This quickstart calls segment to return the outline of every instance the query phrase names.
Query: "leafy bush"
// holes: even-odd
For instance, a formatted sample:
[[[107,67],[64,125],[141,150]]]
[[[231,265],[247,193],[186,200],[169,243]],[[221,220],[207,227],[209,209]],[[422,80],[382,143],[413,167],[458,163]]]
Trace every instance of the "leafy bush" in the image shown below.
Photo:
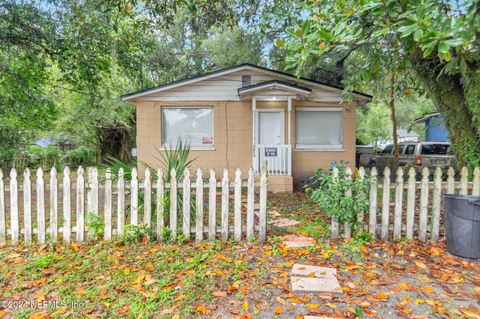
[[[99,239],[103,233],[105,225],[101,218],[98,214],[91,212],[90,211],[87,215],[87,228],[89,235],[91,239]]]
[[[45,147],[41,147],[36,145],[32,145],[27,148],[26,153],[28,155],[29,163],[29,167],[33,168],[40,167],[45,170],[47,170],[55,166],[60,162],[61,156],[61,151],[56,145],[52,145]]]
[[[152,230],[146,225],[133,225],[129,224],[129,225],[124,226],[124,233],[122,239],[123,243],[134,243],[140,241],[144,241],[144,242],[149,240],[149,238],[152,238],[154,234]]]
[[[84,146],[81,146],[75,149],[70,150],[63,156],[62,160],[64,164],[72,167],[85,166],[91,166],[96,164],[97,152],[96,150],[88,148]]]
[[[334,177],[333,170],[328,170],[318,169],[315,174],[310,178],[311,184],[304,186],[309,197],[317,203],[321,209],[325,211],[329,217],[336,217],[341,223],[345,222],[351,224],[356,230],[357,222],[357,217],[359,213],[366,212],[369,207],[369,189],[371,182],[371,177],[365,176],[363,180],[359,178],[357,173],[350,177],[346,172],[346,166],[343,162],[337,165],[338,170],[338,176]],[[351,196],[347,196],[347,191],[351,191]]]

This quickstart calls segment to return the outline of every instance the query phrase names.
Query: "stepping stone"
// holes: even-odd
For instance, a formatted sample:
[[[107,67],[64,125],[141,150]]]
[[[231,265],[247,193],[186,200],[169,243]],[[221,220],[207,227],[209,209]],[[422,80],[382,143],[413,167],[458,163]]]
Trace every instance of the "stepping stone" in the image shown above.
[[[299,221],[291,220],[287,218],[279,218],[281,219],[271,220],[272,221],[268,222],[274,226],[283,228],[295,226],[301,223]]]
[[[338,318],[328,317],[312,316],[305,316],[302,318],[307,319],[340,319]]]
[[[310,247],[315,245],[315,241],[312,238],[303,236],[293,235],[287,235],[283,237],[283,243],[285,247],[289,248],[306,247]]]
[[[337,270],[334,268],[330,268],[315,266],[299,264],[294,264],[293,268],[292,269],[292,276],[308,277],[319,278],[328,278],[332,279],[336,278]]]
[[[270,210],[267,212],[270,216],[275,217],[280,217],[281,215],[281,214],[277,212],[279,211],[274,210]]]
[[[292,289],[293,293],[321,293],[319,292],[326,293],[324,292],[333,293],[341,293],[340,285],[336,278],[323,277],[325,278],[315,278],[303,277],[291,276]]]

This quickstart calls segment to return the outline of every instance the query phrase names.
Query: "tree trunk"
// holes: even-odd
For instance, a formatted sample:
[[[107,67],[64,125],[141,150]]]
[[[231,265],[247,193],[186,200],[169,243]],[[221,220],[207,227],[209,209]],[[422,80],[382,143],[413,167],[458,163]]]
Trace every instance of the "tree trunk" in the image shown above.
[[[397,127],[397,123],[395,111],[395,73],[392,73],[390,83],[390,98],[389,102],[390,114],[392,123],[392,127],[393,133],[392,131],[394,150],[394,160],[393,171],[397,170],[398,165],[399,153],[398,138]]]

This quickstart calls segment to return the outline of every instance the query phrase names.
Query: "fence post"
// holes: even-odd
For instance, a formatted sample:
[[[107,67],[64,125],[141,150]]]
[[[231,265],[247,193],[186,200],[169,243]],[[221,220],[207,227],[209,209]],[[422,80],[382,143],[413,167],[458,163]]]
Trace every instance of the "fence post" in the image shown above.
[[[413,232],[415,216],[415,208],[416,186],[416,172],[414,168],[410,167],[408,174],[408,180],[407,203],[407,208],[406,231],[406,239],[413,239]]]
[[[203,221],[204,214],[203,191],[203,181],[202,172],[200,168],[198,168],[196,174],[196,241],[197,243],[203,240]]]
[[[267,223],[266,219],[267,199],[267,189],[268,185],[267,176],[267,161],[264,161],[262,167],[261,175],[260,180],[260,200],[259,223],[259,236],[260,242],[264,242],[266,238],[266,229]]]
[[[41,167],[39,167],[36,174],[37,178],[36,180],[37,186],[36,196],[37,202],[37,234],[38,242],[41,244],[45,243],[45,214],[44,191],[44,186],[43,171]]]
[[[447,181],[447,194],[454,194],[455,192],[455,170],[451,167],[449,167],[448,169],[447,176],[448,174]]]
[[[435,172],[434,181],[433,203],[432,212],[432,227],[431,240],[436,241],[438,240],[439,236],[440,213],[441,205],[442,175],[442,171],[440,167],[437,167]]]
[[[384,175],[383,193],[382,202],[382,214],[381,235],[381,239],[385,241],[388,240],[389,221],[390,205],[390,171],[389,167],[385,167],[383,175]]]
[[[460,186],[460,190],[459,194],[462,195],[468,195],[468,169],[465,167],[463,167],[461,171]]]
[[[376,167],[373,167],[370,174],[372,179],[370,187],[369,198],[370,203],[369,207],[369,232],[373,240],[374,239],[376,238],[376,234],[377,212],[377,171]]]
[[[223,172],[222,186],[221,215],[221,236],[222,240],[226,240],[228,239],[229,227],[228,218],[229,196],[229,186],[228,171],[226,167]]]
[[[237,167],[235,171],[235,177],[234,200],[234,236],[236,241],[240,241],[242,236],[241,210],[241,172],[240,168]]]
[[[190,228],[190,212],[191,208],[190,201],[190,194],[191,190],[190,179],[190,172],[188,168],[184,170],[183,183],[183,233],[185,237],[185,238],[189,238],[191,229]]]
[[[344,238],[350,238],[351,236],[351,226],[350,222],[346,221],[344,224]],[[345,172],[347,180],[352,180],[352,171],[350,167],[347,167]],[[347,197],[351,197],[352,195],[352,191],[353,190],[349,189],[345,192],[345,196]]]
[[[118,169],[117,191],[117,237],[119,238],[123,236],[125,221],[125,189],[124,172],[123,168]]]
[[[91,186],[93,191],[93,212],[98,215],[99,213],[99,195],[98,197],[99,191],[98,171],[96,167],[94,167],[92,172],[93,176],[93,182]]]
[[[209,188],[209,240],[214,240],[216,236],[216,178],[215,174],[216,174],[214,169],[210,169]]]
[[[138,176],[136,168],[133,168],[131,172],[131,205],[130,209],[131,219],[131,224],[137,226],[138,224]]]
[[[105,204],[104,211],[104,239],[109,241],[112,237],[112,186],[111,173],[110,168],[106,168],[105,179],[105,195],[104,206]]]
[[[31,202],[31,186],[30,171],[27,167],[24,172],[23,188],[24,210],[24,236],[26,244],[30,244],[32,240],[32,225]]]
[[[0,244],[5,244],[6,242],[6,222],[5,209],[4,188],[3,173],[1,169],[0,170]]]
[[[144,184],[144,224],[149,228],[147,229],[151,229],[151,202],[152,204],[151,197],[151,175],[150,170],[148,167],[145,169]]]
[[[479,196],[480,194],[480,169],[479,167],[475,167],[473,173],[473,181],[472,195],[475,196]]]
[[[255,194],[254,177],[254,172],[253,167],[250,167],[248,174],[248,188],[247,193],[248,191],[247,200],[247,235],[246,233],[247,240],[250,240],[254,235],[254,199]]]
[[[400,239],[401,235],[402,218],[403,200],[403,170],[400,166],[397,170],[396,185],[395,199],[394,218],[394,222],[393,239]]]
[[[157,173],[157,182],[156,205],[156,230],[157,240],[161,240],[163,235],[164,221],[164,187],[163,170],[158,168]]]
[[[17,174],[15,168],[12,168],[10,175],[10,196],[11,218],[11,236],[13,245],[18,244],[19,240],[19,230],[18,207],[18,195]]]
[[[55,167],[52,167],[50,173],[50,222],[49,220],[50,228],[50,239],[57,242],[58,232],[58,191],[57,172]]]
[[[171,235],[172,239],[176,239],[177,235],[177,185],[176,170],[172,169],[170,173],[170,219],[170,227]]]
[[[361,235],[363,233],[364,227],[364,212],[362,211],[361,213],[360,211],[357,217],[357,221],[358,227],[357,234]],[[362,167],[360,167],[358,171],[358,175],[362,183],[365,177],[365,169]]]
[[[71,238],[71,198],[70,200],[71,191],[70,170],[68,166],[65,166],[63,173],[64,173],[63,180],[63,193],[62,191],[63,199],[63,240],[68,243],[70,242]]]
[[[77,183],[76,209],[77,207],[76,216],[76,241],[84,241],[85,219],[84,221],[85,215],[85,192],[84,194],[85,188],[84,171],[81,165],[77,170]]]
[[[422,171],[421,190],[420,206],[419,227],[419,238],[422,242],[426,240],[427,225],[428,215],[428,208],[429,186],[429,172],[428,168],[424,167]]]
[[[332,216],[331,223],[331,232],[332,230],[331,237],[334,238],[338,238],[339,234],[339,223],[337,218],[333,217]],[[334,167],[332,171],[333,176],[333,180],[334,182],[338,180],[338,168],[336,167]]]

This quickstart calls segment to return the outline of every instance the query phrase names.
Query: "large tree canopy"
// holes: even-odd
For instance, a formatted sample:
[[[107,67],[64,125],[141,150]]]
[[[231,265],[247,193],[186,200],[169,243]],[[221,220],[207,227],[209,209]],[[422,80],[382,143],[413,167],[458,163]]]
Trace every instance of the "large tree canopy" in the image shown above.
[[[480,2],[473,0],[459,2],[428,0],[423,1],[409,0],[400,1],[394,0],[323,0],[319,1],[291,1],[287,7],[284,1],[277,1],[269,17],[272,25],[277,21],[287,24],[285,37],[277,39],[277,46],[286,48],[288,52],[288,64],[299,71],[326,55],[339,54],[348,59],[354,59],[361,55],[364,62],[355,64],[355,70],[349,72],[347,80],[348,87],[358,87],[388,73],[397,75],[397,85],[404,90],[416,90],[426,93],[444,117],[450,135],[460,159],[472,165],[478,165],[480,161],[480,109],[478,102],[480,95]]]

